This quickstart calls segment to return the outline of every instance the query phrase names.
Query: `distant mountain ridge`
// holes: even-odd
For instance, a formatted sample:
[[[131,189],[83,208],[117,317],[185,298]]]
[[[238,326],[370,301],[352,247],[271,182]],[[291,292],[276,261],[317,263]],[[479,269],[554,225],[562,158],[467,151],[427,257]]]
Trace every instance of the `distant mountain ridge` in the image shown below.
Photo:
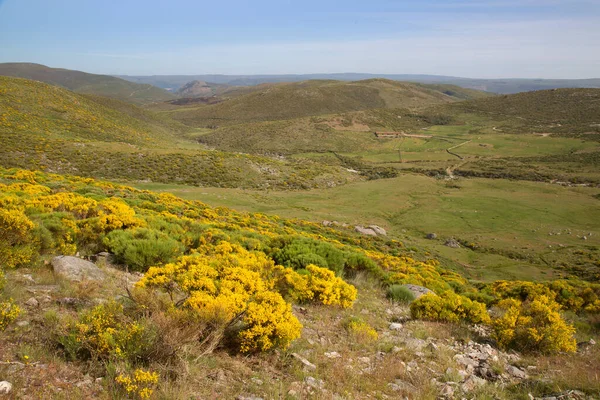
[[[121,75],[117,77],[133,82],[149,84],[166,89],[176,90],[191,81],[197,80],[236,86],[249,86],[267,83],[298,82],[308,80],[332,80],[353,81],[377,78],[393,80],[432,84],[451,84],[466,88],[480,90],[502,94],[511,94],[530,91],[560,88],[600,88],[600,78],[584,79],[482,79],[432,75],[408,74],[378,74],[356,73],[334,73],[330,74],[249,75],[221,75],[217,74],[195,75],[171,75],[133,76]]]
[[[149,84],[140,84],[108,75],[91,74],[80,71],[48,67],[40,64],[28,63],[0,63],[0,76],[8,76],[34,80],[65,88],[77,93],[105,96],[139,105],[174,99],[176,97],[163,89]]]

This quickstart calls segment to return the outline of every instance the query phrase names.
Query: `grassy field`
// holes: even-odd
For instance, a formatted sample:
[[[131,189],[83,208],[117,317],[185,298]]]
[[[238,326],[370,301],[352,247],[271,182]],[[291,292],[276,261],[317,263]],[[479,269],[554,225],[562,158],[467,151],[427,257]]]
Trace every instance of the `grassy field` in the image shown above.
[[[297,192],[265,192],[231,189],[197,188],[176,185],[138,184],[139,188],[171,192],[184,198],[200,200],[214,206],[223,206],[315,221],[332,220],[350,224],[378,224],[409,245],[425,248],[475,279],[489,280],[500,279],[545,279],[562,274],[565,270],[579,262],[587,265],[586,268],[599,268],[574,254],[579,251],[594,253],[599,260],[600,236],[600,201],[593,196],[600,192],[596,188],[570,188],[544,183],[481,179],[458,180],[450,182],[407,173],[399,178],[356,183],[332,189]],[[444,245],[445,240],[453,237],[472,248],[452,249]],[[431,241],[423,238],[430,232],[436,233],[440,239]]]

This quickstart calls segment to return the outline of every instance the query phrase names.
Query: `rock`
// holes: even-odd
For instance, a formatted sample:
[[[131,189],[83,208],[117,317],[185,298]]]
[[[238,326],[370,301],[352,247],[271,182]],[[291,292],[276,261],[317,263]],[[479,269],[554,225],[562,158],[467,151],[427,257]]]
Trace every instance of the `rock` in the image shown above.
[[[39,306],[39,304],[38,300],[33,297],[30,297],[25,303],[26,306],[33,308],[35,308]]]
[[[263,400],[263,398],[262,397],[250,396],[240,395],[236,397],[236,400]]]
[[[359,361],[363,363],[369,364],[371,361],[369,357],[358,357],[358,361]]]
[[[70,281],[80,282],[85,280],[102,281],[105,277],[105,273],[94,264],[88,261],[83,260],[76,257],[68,256],[59,256],[52,259],[51,263],[54,271],[56,274]]]
[[[402,286],[408,289],[414,295],[415,299],[417,299],[425,294],[430,293],[435,293],[431,290],[422,286],[420,286],[412,284],[404,284]]]
[[[252,380],[251,381],[255,384],[261,386],[259,385],[263,385],[264,382],[261,379],[254,377],[250,379]]]
[[[506,372],[513,377],[519,379],[525,379],[528,377],[527,373],[522,370],[521,369],[511,365],[506,366]]]
[[[373,229],[367,228],[358,225],[354,227],[355,231],[361,234],[369,236],[377,236],[377,234]]]
[[[12,385],[10,382],[6,381],[0,381],[0,394],[8,394],[10,393],[12,389]]]
[[[405,343],[406,347],[414,351],[419,351],[423,349],[427,344],[424,340],[410,337],[405,340]]]
[[[322,220],[322,225],[326,227],[329,227],[333,225],[333,223],[331,221],[325,220],[323,222]]]
[[[426,236],[426,238],[432,240],[437,239],[437,234],[433,233],[428,233]]]
[[[387,233],[385,229],[380,227],[376,225],[370,225],[366,228],[373,230],[377,235],[387,236]]]
[[[445,398],[450,399],[454,398],[454,394],[455,390],[450,384],[445,384],[442,388],[439,394]]]
[[[325,357],[326,357],[330,359],[334,359],[341,358],[341,355],[337,352],[326,352],[324,353]]]
[[[296,353],[292,353],[292,357],[296,358],[299,361],[308,369],[313,371],[316,370],[317,367],[313,364],[303,357]]]
[[[466,355],[462,354],[458,354],[454,356],[455,361],[460,365],[468,367],[471,366],[471,367],[475,367],[479,365],[479,361],[473,359]]]
[[[322,389],[324,385],[324,384],[323,380],[317,379],[316,379],[313,377],[309,376],[305,378],[305,384],[314,389]]]
[[[479,387],[483,386],[486,382],[485,380],[475,376],[470,376],[462,383],[461,387],[462,391],[466,393],[470,392]]]
[[[389,325],[389,329],[394,331],[398,331],[402,330],[403,326],[401,323],[392,323]]]
[[[21,321],[18,321],[16,324],[17,326],[22,327],[28,326],[30,323],[29,321],[25,320]]]
[[[449,238],[445,243],[446,246],[448,247],[455,248],[459,248],[461,247],[459,243],[456,239],[452,238]]]

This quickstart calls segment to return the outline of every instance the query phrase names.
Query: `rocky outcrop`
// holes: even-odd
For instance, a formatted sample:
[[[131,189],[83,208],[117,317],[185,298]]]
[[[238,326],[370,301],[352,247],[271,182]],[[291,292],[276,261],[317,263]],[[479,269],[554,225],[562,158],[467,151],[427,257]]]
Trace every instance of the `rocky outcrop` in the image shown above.
[[[415,299],[417,299],[422,296],[426,294],[431,293],[435,294],[433,291],[425,287],[412,284],[403,284],[405,285],[401,285],[406,288],[414,295]]]
[[[105,273],[93,263],[71,256],[58,256],[51,260],[51,264],[55,274],[64,278],[70,281],[79,282],[88,280],[95,281],[101,281],[105,279]]]
[[[371,229],[359,225],[355,226],[355,231],[361,234],[369,236],[377,236],[377,233],[372,229]]]

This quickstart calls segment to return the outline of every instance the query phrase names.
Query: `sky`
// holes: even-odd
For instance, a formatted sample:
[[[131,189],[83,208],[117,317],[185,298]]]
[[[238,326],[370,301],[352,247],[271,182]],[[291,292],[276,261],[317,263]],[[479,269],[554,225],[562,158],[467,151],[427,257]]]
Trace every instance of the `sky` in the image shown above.
[[[31,62],[94,73],[131,75],[204,74],[290,74],[355,72],[385,74],[427,74],[482,78],[600,78],[600,0],[346,0],[342,1],[320,0],[211,0],[0,0],[0,62]]]

